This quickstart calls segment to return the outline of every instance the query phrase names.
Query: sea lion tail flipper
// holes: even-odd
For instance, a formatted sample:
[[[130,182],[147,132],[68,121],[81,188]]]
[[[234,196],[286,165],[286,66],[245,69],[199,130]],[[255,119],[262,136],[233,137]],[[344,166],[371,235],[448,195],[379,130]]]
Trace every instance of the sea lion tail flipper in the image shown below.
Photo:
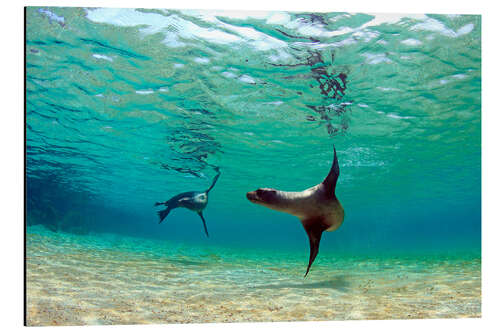
[[[161,205],[165,204],[165,202],[156,202],[154,205],[155,207]]]
[[[168,207],[164,210],[158,211],[158,214],[160,219],[159,223],[160,225],[167,216],[170,212],[172,208],[170,207]]]
[[[202,220],[205,232],[207,236],[208,238],[209,236],[207,228],[206,223],[206,222],[203,216],[202,212],[199,212],[198,214]]]
[[[312,264],[314,261],[319,251],[319,247],[321,238],[323,231],[327,229],[328,227],[322,223],[322,219],[311,219],[307,220],[303,220],[302,223],[307,234],[309,239],[310,247],[310,253],[309,262],[304,278],[307,276]]]
[[[335,195],[335,191],[337,180],[339,176],[340,172],[335,146],[334,147],[334,157],[333,161],[332,166],[329,173],[323,181],[322,184],[323,184],[328,197],[329,198],[333,198]]]
[[[218,172],[216,176],[214,178],[211,185],[205,192],[208,193],[215,185],[215,184],[217,181],[220,175],[220,172],[218,168],[217,167],[217,172]]]

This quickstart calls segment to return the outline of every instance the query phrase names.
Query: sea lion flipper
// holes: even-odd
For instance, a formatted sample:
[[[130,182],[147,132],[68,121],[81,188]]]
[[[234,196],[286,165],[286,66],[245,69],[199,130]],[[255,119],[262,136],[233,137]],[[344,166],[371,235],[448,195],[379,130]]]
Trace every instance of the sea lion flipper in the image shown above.
[[[323,223],[323,219],[319,218],[310,219],[302,220],[302,223],[307,234],[309,239],[310,245],[310,253],[309,262],[306,273],[305,273],[304,277],[306,277],[309,271],[311,266],[315,259],[319,251],[319,247],[322,233],[329,227]]]
[[[328,198],[333,198],[335,195],[335,191],[337,180],[339,176],[340,172],[335,146],[334,147],[334,157],[333,161],[332,166],[329,173],[322,183],[323,184]]]
[[[208,193],[215,185],[220,175],[220,172],[218,168],[217,167],[217,172],[218,172],[216,176],[214,178],[211,185],[205,192]]]
[[[205,232],[207,236],[208,238],[209,236],[207,228],[206,223],[206,222],[203,216],[202,212],[198,212],[198,214],[202,220]]]
[[[158,214],[160,219],[159,223],[160,225],[167,216],[170,212],[172,208],[172,207],[168,206],[170,207],[168,207],[164,210],[158,211]]]

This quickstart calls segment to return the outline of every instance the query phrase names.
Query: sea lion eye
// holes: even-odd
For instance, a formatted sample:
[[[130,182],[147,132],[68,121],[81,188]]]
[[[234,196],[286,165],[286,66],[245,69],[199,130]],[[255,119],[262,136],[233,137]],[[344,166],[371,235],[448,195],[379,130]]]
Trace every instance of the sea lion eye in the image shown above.
[[[264,192],[264,191],[260,189],[259,188],[256,192],[258,196],[261,196]]]

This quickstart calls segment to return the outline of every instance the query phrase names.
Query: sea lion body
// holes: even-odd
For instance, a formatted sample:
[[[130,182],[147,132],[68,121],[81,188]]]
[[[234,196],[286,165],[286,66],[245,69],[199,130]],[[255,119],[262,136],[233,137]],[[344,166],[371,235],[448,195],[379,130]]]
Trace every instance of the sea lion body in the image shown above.
[[[207,205],[208,201],[208,194],[205,192],[200,192],[193,191],[181,193],[173,197],[167,201],[169,206],[177,208],[181,207],[186,208],[198,213],[204,210]]]
[[[266,201],[260,200],[258,195],[247,194],[247,198],[252,202],[265,206],[271,209],[287,213],[297,217],[301,220],[307,219],[313,217],[320,217],[324,219],[324,223],[329,227],[324,231],[333,231],[339,228],[343,221],[344,217],[344,209],[336,197],[332,198],[328,198],[323,188],[324,184],[319,184],[300,192],[292,192],[282,191],[266,188],[260,189],[256,191],[263,190],[269,193],[275,192],[276,197],[274,200],[267,195]],[[264,193],[258,193],[262,196],[266,196]]]
[[[310,258],[308,267],[305,275],[306,277],[312,264],[319,250],[319,245],[323,231],[333,231],[339,228],[344,220],[344,210],[336,196],[335,192],[337,180],[340,174],[336,151],[334,146],[334,159],[329,173],[323,182],[300,192],[290,192],[267,188],[262,188],[247,193],[247,198],[252,202],[266,207],[275,210],[290,214],[299,218],[309,238],[310,244]]]
[[[195,212],[199,215],[203,223],[204,229],[208,238],[209,236],[208,231],[204,217],[202,213],[208,203],[208,194],[215,185],[220,175],[219,171],[214,178],[211,185],[207,190],[203,191],[196,191],[184,192],[176,195],[172,197],[168,200],[164,202],[157,202],[155,206],[165,205],[167,208],[158,212],[159,217],[160,219],[159,223],[161,223],[168,215],[172,209],[181,208],[185,208]]]

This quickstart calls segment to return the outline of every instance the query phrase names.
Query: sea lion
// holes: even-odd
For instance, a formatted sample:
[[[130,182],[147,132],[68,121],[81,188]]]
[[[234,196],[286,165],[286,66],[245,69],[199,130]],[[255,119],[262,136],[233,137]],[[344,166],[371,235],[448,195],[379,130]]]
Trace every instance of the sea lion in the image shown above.
[[[165,219],[172,209],[179,208],[186,208],[198,213],[203,223],[204,229],[208,238],[209,236],[205,220],[202,213],[207,205],[208,201],[208,193],[214,186],[220,175],[220,173],[217,169],[218,173],[214,178],[210,187],[206,190],[201,192],[195,191],[181,193],[175,196],[164,202],[159,202],[155,203],[155,206],[164,205],[167,207],[165,210],[157,211],[160,219],[159,224]]]
[[[344,210],[337,198],[335,194],[336,185],[339,174],[339,167],[335,146],[334,148],[334,159],[329,173],[323,181],[317,185],[300,192],[288,192],[267,188],[260,188],[255,191],[247,192],[247,198],[253,203],[262,205],[271,209],[291,214],[299,218],[309,238],[310,246],[310,251],[309,264],[304,277],[306,277],[318,253],[321,236],[324,231],[333,231],[339,228],[344,219]]]

